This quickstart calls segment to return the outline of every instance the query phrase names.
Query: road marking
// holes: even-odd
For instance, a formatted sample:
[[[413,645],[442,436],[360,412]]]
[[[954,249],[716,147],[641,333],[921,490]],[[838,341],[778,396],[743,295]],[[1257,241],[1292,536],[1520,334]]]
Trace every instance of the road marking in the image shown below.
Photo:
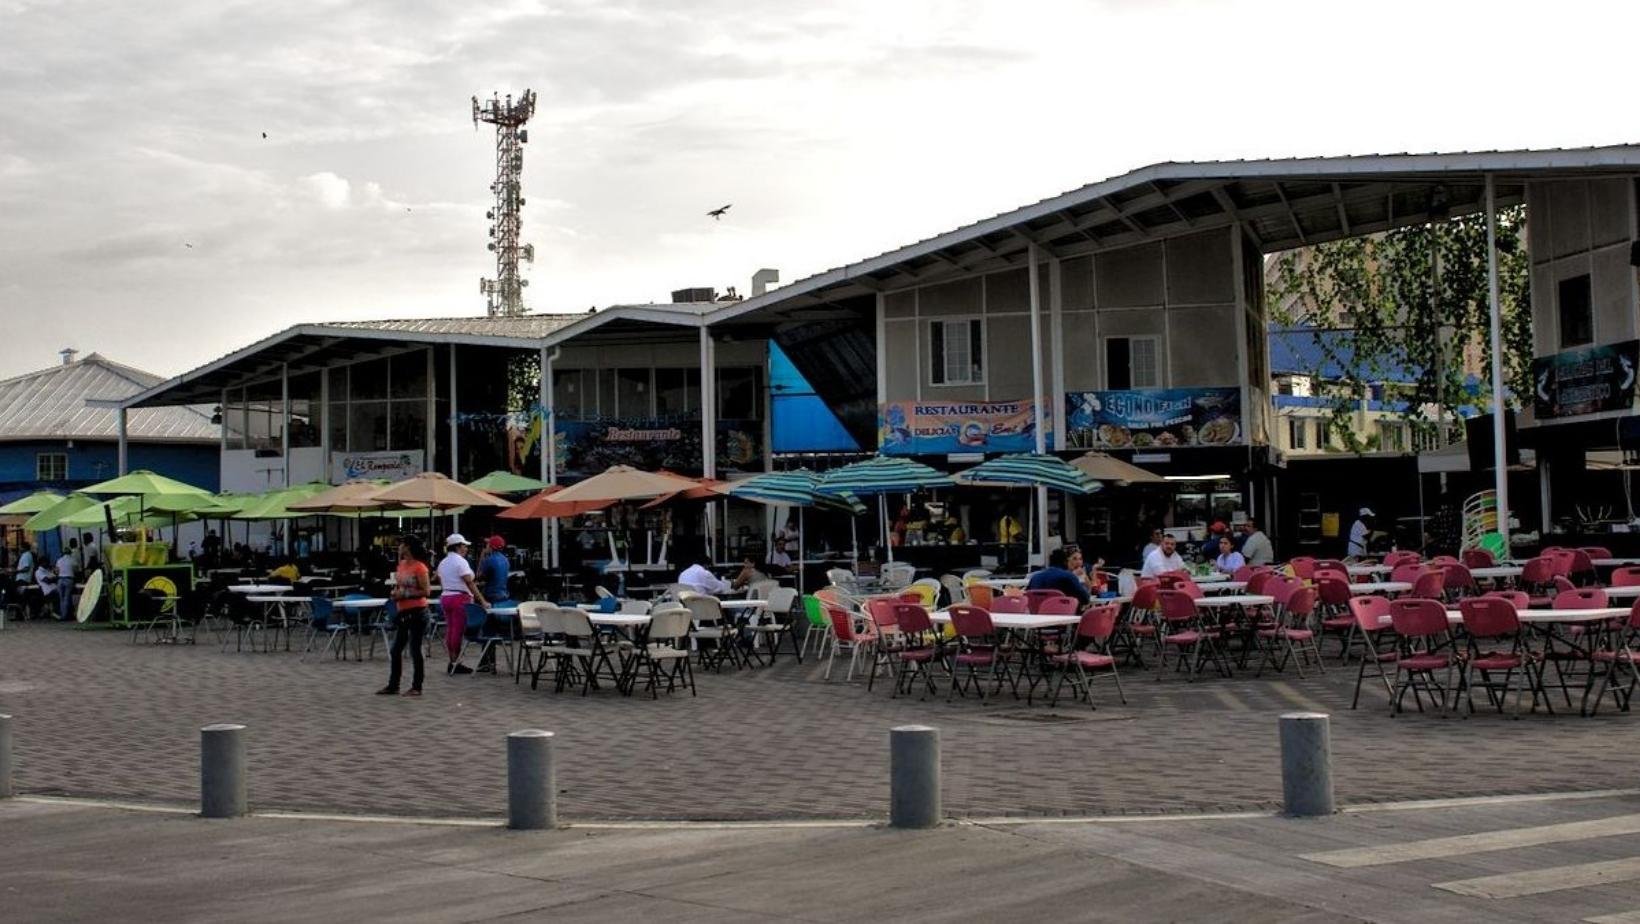
[[[1328,710],[1311,699],[1303,695],[1285,681],[1278,681],[1270,685],[1272,689],[1285,699],[1297,706],[1310,711],[1324,713]]]
[[[1590,917],[1583,919],[1586,924],[1640,924],[1640,910]]]
[[[1213,688],[1211,693],[1231,711],[1242,712],[1247,712],[1251,709],[1244,701],[1225,690],[1217,688]]]
[[[1433,887],[1465,896],[1494,899],[1509,898],[1577,888],[1640,880],[1640,856],[1616,860],[1556,867],[1433,884]]]
[[[1640,833],[1640,814],[1629,814],[1602,819],[1511,829],[1429,839],[1377,846],[1334,850],[1300,855],[1302,859],[1331,866],[1348,868],[1383,865],[1418,860],[1440,858],[1602,837]]]

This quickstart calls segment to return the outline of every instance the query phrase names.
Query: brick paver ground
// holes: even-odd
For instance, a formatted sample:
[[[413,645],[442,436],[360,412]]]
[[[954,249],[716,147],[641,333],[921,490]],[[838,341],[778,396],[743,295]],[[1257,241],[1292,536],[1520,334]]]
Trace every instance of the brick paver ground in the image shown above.
[[[700,676],[700,695],[625,699],[607,691],[584,698],[514,685],[509,677],[447,677],[439,660],[421,700],[372,696],[385,678],[385,662],[300,661],[297,654],[224,653],[215,646],[133,646],[125,634],[29,622],[0,632],[0,711],[13,713],[19,790],[185,803],[197,798],[198,727],[214,722],[239,721],[250,727],[251,797],[255,807],[423,815],[497,815],[505,807],[504,734],[536,726],[558,732],[560,807],[565,817],[737,819],[878,816],[886,807],[887,729],[900,723],[927,722],[943,730],[946,808],[959,816],[1175,812],[1270,807],[1280,800],[1276,715],[1299,707],[1332,713],[1336,789],[1345,803],[1629,786],[1613,758],[1640,747],[1640,715],[1445,718],[1415,715],[1388,718],[1382,692],[1364,694],[1362,711],[1348,710],[1354,670],[1300,680],[1294,674],[1185,682],[1133,670],[1126,674],[1129,706],[1119,706],[1108,684],[1096,690],[1100,710],[997,702],[891,699],[883,687],[868,694],[861,683],[822,682],[813,663]]]

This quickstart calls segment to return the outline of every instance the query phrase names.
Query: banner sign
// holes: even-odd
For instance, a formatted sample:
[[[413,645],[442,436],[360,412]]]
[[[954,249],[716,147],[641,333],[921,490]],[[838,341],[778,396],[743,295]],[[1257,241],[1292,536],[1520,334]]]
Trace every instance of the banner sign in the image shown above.
[[[1067,393],[1067,442],[1072,449],[1143,449],[1198,446],[1227,446],[1243,442],[1239,388],[1207,388],[1141,389],[1075,392]]]
[[[1640,341],[1630,341],[1561,352],[1550,356],[1534,358],[1532,365],[1534,415],[1538,419],[1549,419],[1627,409],[1633,407],[1637,361],[1640,356]]]
[[[420,450],[408,451],[331,453],[331,481],[336,484],[355,479],[384,479],[396,481],[424,472],[424,453]]]
[[[881,407],[879,418],[879,452],[889,455],[944,454],[966,452],[1031,452],[1035,449],[1034,402],[1026,400],[998,402],[950,402],[946,403],[907,401],[888,402]],[[1051,449],[1051,416],[1044,415],[1044,423]]]
[[[560,416],[555,427],[559,474],[573,478],[595,474],[619,463],[652,472],[662,468],[682,474],[699,474],[703,468],[700,419],[591,418],[569,419]],[[720,475],[733,470],[762,470],[762,420],[718,420],[717,425],[717,463]]]

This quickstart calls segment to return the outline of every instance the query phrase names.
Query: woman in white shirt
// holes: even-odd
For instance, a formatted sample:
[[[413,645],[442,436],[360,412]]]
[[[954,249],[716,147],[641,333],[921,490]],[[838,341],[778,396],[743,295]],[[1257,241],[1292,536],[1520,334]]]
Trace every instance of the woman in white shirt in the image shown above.
[[[1235,550],[1234,545],[1229,536],[1222,536],[1218,544],[1219,554],[1214,563],[1218,571],[1228,574],[1233,574],[1247,564],[1243,555]]]
[[[467,604],[474,601],[487,609],[489,605],[476,585],[474,571],[465,556],[470,544],[461,534],[455,533],[446,538],[447,554],[438,565],[437,572],[441,587],[440,608],[445,621],[445,643],[449,661],[447,674],[471,674],[473,669],[460,663],[459,659],[465,639]]]

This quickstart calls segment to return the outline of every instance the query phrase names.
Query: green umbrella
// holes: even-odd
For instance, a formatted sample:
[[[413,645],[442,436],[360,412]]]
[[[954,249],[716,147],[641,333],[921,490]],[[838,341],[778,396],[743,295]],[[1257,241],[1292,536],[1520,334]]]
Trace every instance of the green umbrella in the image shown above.
[[[63,500],[63,496],[49,491],[38,491],[25,497],[20,498],[0,507],[0,515],[30,515],[37,514],[46,510]]]
[[[74,493],[48,508],[34,515],[24,523],[23,529],[30,532],[48,532],[55,529],[65,517],[91,507],[97,507],[98,503],[95,499],[79,493]]]
[[[471,487],[493,494],[506,494],[533,493],[543,490],[548,486],[546,482],[498,469],[466,484]]]
[[[210,491],[145,470],[138,470],[122,476],[81,489],[83,493],[94,495],[134,495],[143,496],[188,494],[212,496]]]
[[[312,497],[332,487],[324,483],[312,482],[306,484],[269,491],[244,503],[231,518],[252,521],[265,521],[289,519],[312,516],[313,512],[289,510],[287,505]]]
[[[1102,484],[1082,470],[1053,455],[1024,453],[1017,453],[1000,456],[961,473],[956,477],[959,482],[1000,484],[1023,486],[1043,486],[1068,493],[1087,494],[1100,490]]]
[[[804,569],[802,565],[806,532],[803,527],[804,509],[813,505],[844,511],[853,516],[866,512],[864,506],[852,493],[828,494],[818,491],[820,476],[806,468],[781,472],[769,472],[730,485],[727,490],[729,495],[772,505],[789,505],[797,508],[799,545],[798,550],[798,580],[799,592],[803,590]]]

